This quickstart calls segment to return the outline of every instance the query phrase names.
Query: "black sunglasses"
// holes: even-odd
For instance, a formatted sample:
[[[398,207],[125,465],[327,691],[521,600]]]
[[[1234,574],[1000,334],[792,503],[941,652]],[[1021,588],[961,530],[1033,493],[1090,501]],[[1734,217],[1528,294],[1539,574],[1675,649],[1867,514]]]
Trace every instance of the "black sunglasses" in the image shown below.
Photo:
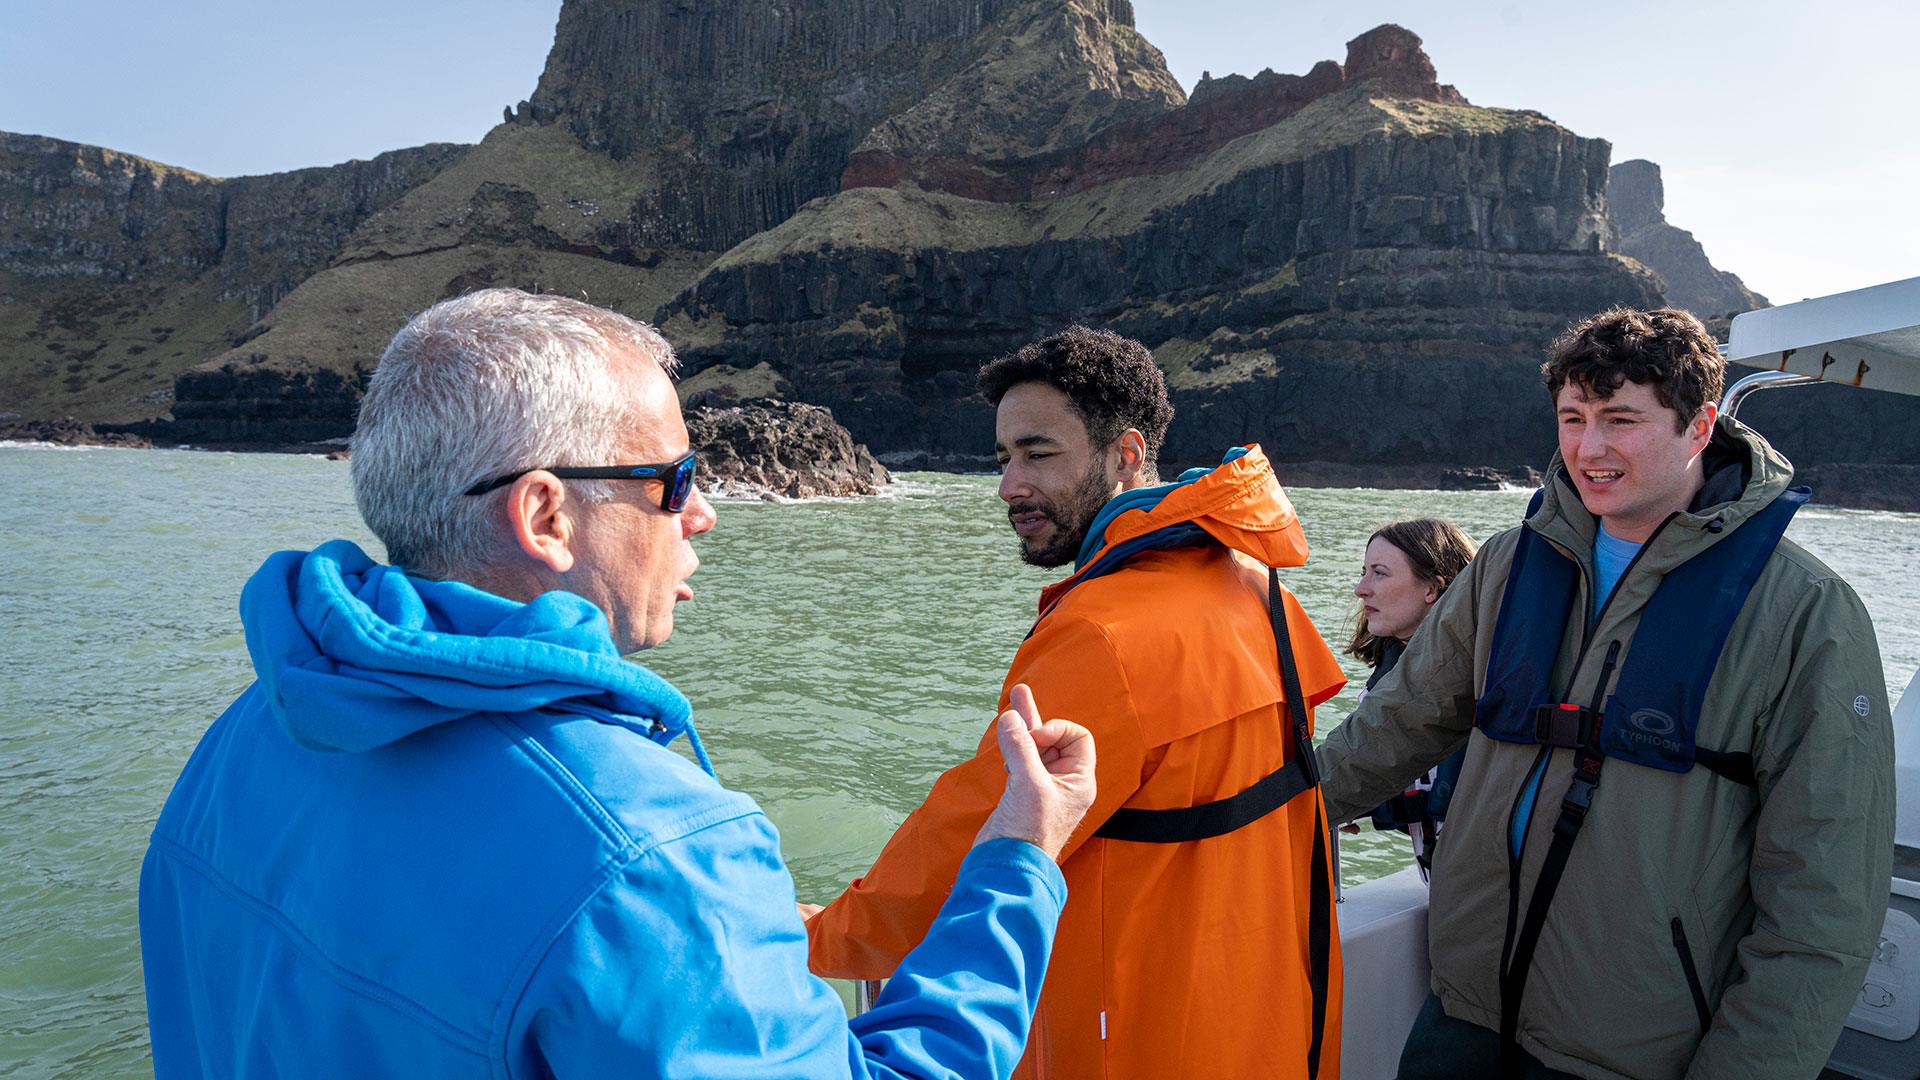
[[[659,480],[664,484],[660,506],[668,513],[678,513],[683,510],[692,493],[697,464],[695,452],[689,452],[669,463],[588,467],[530,468],[477,483],[463,493],[468,496],[481,495],[505,486],[532,471],[546,471],[561,479],[598,479],[611,480],[626,479]]]

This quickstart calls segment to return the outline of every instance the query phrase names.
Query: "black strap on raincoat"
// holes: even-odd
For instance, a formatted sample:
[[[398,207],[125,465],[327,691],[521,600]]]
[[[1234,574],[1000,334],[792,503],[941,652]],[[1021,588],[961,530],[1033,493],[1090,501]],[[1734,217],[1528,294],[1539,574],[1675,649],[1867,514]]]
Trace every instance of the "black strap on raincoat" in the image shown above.
[[[1310,894],[1308,975],[1312,993],[1312,1033],[1307,1062],[1309,1078],[1320,1074],[1329,987],[1332,925],[1332,885],[1326,814],[1318,793],[1319,775],[1311,739],[1311,727],[1288,627],[1277,570],[1269,568],[1268,606],[1293,736],[1293,758],[1253,785],[1228,798],[1190,807],[1170,809],[1120,808],[1093,834],[1104,839],[1148,843],[1177,843],[1212,838],[1253,823],[1304,793],[1313,792],[1315,815]]]

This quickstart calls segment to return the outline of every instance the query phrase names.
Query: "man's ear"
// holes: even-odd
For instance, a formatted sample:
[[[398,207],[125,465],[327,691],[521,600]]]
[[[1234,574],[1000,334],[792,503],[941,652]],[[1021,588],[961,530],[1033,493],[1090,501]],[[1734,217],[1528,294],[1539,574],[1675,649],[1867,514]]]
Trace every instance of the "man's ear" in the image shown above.
[[[1689,424],[1689,439],[1694,455],[1703,451],[1710,441],[1718,416],[1718,405],[1707,401]]]
[[[1125,487],[1142,482],[1147,472],[1146,448],[1142,432],[1129,427],[1116,438],[1109,452],[1109,462],[1115,474],[1114,479]]]
[[[567,505],[567,492],[560,480],[545,470],[534,470],[521,477],[509,487],[504,505],[510,532],[517,548],[530,559],[557,574],[571,570],[575,557],[571,549],[577,526]]]

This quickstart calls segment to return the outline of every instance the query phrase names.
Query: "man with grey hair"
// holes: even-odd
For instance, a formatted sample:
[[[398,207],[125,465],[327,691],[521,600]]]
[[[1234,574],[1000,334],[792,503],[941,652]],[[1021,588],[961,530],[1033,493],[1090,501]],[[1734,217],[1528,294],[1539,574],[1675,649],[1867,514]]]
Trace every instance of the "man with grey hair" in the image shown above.
[[[650,327],[573,300],[491,289],[434,305],[397,334],[370,381],[354,442],[353,485],[360,510],[393,562],[383,566],[345,540],[269,557],[240,598],[247,644],[258,679],[202,737],[157,822],[142,874],[139,918],[156,1076],[1006,1076],[1020,1056],[1065,890],[1054,858],[1093,800],[1093,740],[1076,724],[1041,720],[1022,691],[996,727],[1009,772],[1006,795],[980,832],[938,921],[869,1013],[848,1022],[835,993],[806,972],[806,939],[773,828],[752,801],[715,781],[680,691],[623,655],[665,641],[697,561],[690,541],[714,525],[671,383],[672,350]],[[684,731],[694,761],[666,749]]]

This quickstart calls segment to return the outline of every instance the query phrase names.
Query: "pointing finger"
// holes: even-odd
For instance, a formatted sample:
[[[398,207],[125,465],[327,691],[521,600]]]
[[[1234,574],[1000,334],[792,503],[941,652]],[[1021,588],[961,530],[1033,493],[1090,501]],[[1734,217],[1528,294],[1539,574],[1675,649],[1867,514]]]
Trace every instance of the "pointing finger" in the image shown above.
[[[996,720],[996,734],[998,745],[1011,781],[1016,780],[1030,786],[1036,784],[1047,771],[1040,759],[1039,752],[1023,718],[1016,712],[1010,710],[1000,714]]]
[[[1041,718],[1030,687],[1025,683],[1015,685],[1010,693],[1010,708],[1021,716],[1029,730],[1037,729],[1041,724]]]

